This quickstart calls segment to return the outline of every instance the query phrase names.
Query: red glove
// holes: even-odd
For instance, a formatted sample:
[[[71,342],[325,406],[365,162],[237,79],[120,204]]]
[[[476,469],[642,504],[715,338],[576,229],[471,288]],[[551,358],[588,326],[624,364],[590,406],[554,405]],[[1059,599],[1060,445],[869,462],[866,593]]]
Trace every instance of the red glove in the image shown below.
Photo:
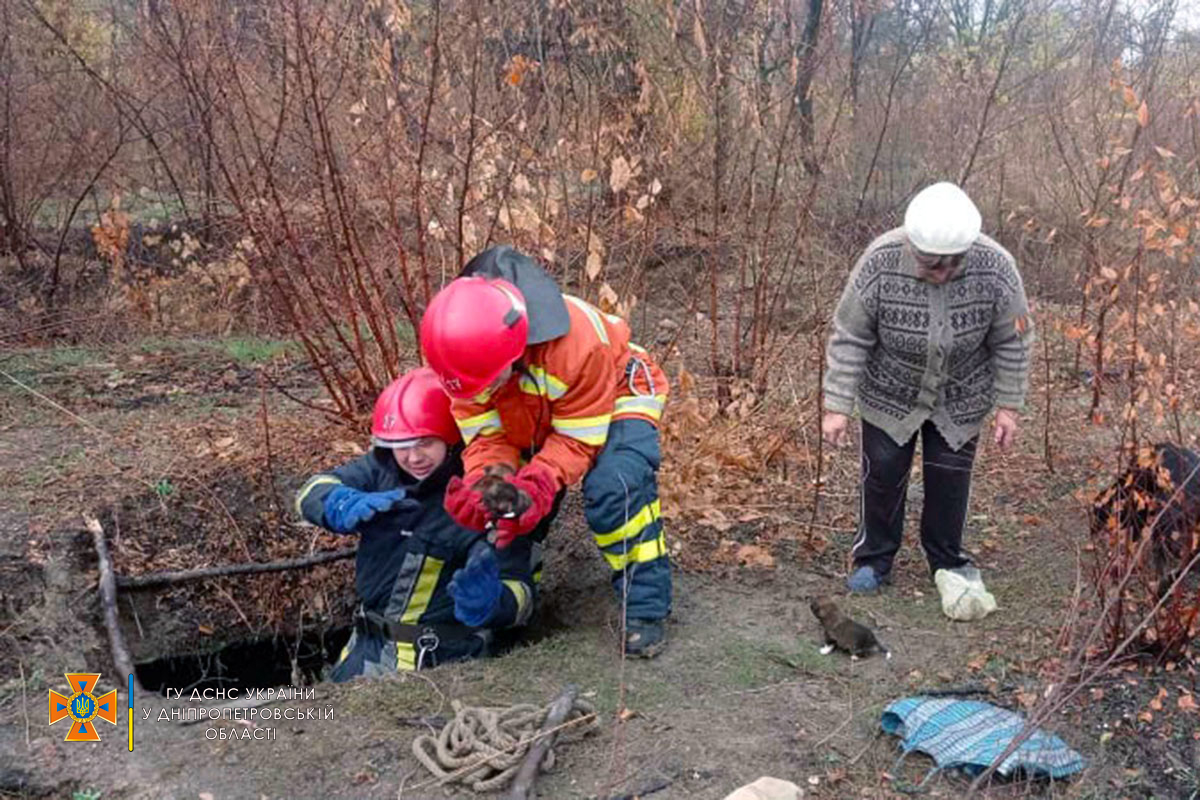
[[[517,519],[502,519],[496,521],[495,545],[497,549],[504,549],[518,536],[528,535],[551,511],[559,488],[556,476],[547,468],[532,461],[507,480],[530,499],[530,507]]]
[[[455,476],[448,482],[444,499],[444,506],[448,514],[462,527],[482,532],[486,529],[490,518],[486,509],[483,504],[481,493],[466,485],[460,477]]]

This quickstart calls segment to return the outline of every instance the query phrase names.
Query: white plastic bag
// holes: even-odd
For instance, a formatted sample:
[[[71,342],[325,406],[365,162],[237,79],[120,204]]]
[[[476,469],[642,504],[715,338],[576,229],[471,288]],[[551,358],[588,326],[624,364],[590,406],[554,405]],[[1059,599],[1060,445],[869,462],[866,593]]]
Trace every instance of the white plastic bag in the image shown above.
[[[789,781],[768,777],[762,777],[752,783],[743,786],[726,796],[725,800],[801,800],[804,795],[800,787]]]
[[[981,619],[997,609],[997,604],[993,595],[987,591],[978,570],[972,567],[964,567],[956,570],[940,569],[935,574],[935,582],[941,598],[943,613],[951,619],[958,621],[971,621]]]

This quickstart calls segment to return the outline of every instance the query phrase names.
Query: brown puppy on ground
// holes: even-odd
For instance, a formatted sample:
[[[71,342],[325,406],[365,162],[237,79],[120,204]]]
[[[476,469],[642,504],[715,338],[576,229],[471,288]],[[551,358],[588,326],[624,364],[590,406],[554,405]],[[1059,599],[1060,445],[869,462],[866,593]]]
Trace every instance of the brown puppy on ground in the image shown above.
[[[829,596],[819,596],[810,601],[810,609],[822,626],[825,644],[820,651],[823,655],[829,654],[835,647],[850,653],[852,660],[869,655],[877,650],[885,654],[886,658],[891,659],[891,652],[880,643],[870,629],[844,616]]]

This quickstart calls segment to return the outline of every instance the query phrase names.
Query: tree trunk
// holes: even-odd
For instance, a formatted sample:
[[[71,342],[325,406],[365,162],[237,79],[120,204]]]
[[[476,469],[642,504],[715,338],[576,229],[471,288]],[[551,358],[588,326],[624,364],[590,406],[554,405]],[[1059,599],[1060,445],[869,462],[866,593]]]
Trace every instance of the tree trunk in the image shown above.
[[[820,174],[821,170],[816,158],[815,147],[815,127],[811,91],[817,65],[817,48],[824,0],[809,0],[808,12],[801,39],[796,48],[798,67],[795,89],[795,101],[798,107],[800,124],[799,129],[803,150],[802,159],[808,173],[812,175]]]

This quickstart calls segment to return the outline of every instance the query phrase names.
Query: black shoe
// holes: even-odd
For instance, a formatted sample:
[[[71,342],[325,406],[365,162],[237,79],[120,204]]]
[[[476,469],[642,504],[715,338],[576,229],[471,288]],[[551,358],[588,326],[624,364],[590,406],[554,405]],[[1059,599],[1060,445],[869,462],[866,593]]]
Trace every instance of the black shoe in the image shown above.
[[[624,650],[626,655],[639,658],[654,658],[666,647],[665,620],[628,619],[626,623],[626,630]]]

